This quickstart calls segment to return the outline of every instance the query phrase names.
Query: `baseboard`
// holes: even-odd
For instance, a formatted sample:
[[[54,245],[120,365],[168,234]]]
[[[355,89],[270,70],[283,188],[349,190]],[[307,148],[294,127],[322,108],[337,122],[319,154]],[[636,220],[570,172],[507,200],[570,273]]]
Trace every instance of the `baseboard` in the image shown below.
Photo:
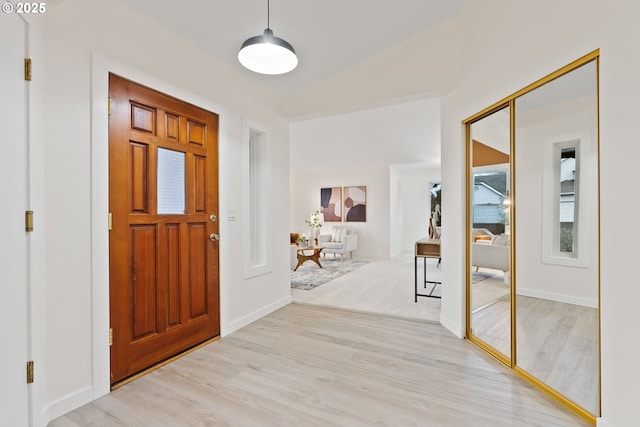
[[[616,427],[615,425],[609,422],[608,422],[602,418],[596,418],[596,426],[599,427]]]
[[[554,301],[564,303],[587,307],[594,308],[598,308],[598,301],[592,299],[576,297],[531,289],[523,288],[518,287],[517,293],[519,295]]]
[[[43,414],[47,414],[47,423],[90,402],[94,400],[93,386],[89,386],[69,395],[49,405],[48,407],[44,409]]]
[[[230,334],[239,329],[254,322],[255,321],[287,305],[292,302],[292,296],[288,296],[276,301],[234,321],[229,322],[221,332],[222,337]]]

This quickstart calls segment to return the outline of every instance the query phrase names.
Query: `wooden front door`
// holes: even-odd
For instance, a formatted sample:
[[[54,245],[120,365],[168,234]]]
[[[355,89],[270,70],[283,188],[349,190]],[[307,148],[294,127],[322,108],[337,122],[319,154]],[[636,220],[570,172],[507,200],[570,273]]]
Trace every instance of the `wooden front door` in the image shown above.
[[[110,236],[110,319],[113,339],[111,349],[111,384],[116,383],[136,373],[214,337],[219,336],[219,252],[217,240],[218,224],[216,217],[218,208],[218,115],[110,74],[111,113],[109,123],[109,204],[112,217]]]

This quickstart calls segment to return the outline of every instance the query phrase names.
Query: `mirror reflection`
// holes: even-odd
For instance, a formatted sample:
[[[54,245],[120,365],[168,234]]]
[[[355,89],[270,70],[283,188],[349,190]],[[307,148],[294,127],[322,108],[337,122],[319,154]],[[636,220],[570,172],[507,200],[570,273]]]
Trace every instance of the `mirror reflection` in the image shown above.
[[[516,365],[593,414],[599,413],[598,254],[598,221],[597,76],[596,61],[592,61],[520,97],[515,100],[516,127],[515,132],[515,192],[517,200],[516,242]]]
[[[506,357],[511,358],[511,317],[510,266],[509,201],[510,182],[509,177],[510,148],[509,125],[510,127],[509,108],[506,107],[473,123],[470,130],[472,168],[470,197],[471,219],[470,257],[471,261],[470,282],[470,324],[472,333]]]

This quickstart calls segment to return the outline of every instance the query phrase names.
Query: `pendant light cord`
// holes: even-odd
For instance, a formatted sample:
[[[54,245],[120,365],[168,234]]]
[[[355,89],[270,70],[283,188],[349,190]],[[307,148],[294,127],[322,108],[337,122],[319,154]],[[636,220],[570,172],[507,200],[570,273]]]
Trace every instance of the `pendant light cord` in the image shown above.
[[[267,1],[268,6],[267,11],[267,28],[270,28],[270,1],[268,0]]]

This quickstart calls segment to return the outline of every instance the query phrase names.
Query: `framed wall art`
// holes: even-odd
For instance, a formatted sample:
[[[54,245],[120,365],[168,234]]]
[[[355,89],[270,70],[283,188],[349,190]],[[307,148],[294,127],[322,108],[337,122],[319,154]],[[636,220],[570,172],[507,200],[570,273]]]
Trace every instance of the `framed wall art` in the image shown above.
[[[323,214],[325,222],[342,222],[342,187],[332,187],[330,188],[321,188],[320,192],[321,206],[321,213]]]
[[[352,186],[348,187],[343,187],[344,220],[347,222],[366,222],[366,186]]]

